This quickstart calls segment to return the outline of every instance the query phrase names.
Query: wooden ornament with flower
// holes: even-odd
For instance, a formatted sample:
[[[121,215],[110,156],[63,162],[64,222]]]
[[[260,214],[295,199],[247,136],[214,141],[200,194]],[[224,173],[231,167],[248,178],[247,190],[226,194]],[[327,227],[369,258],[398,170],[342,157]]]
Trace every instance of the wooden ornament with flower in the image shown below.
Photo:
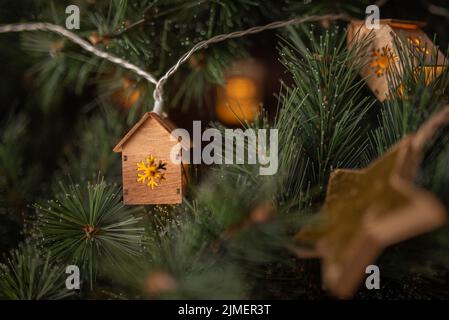
[[[424,61],[419,63],[418,71],[423,70],[426,78],[426,82],[429,83],[442,72],[446,63],[446,59],[442,52],[438,49],[423,31],[422,28],[426,25],[423,22],[388,19],[383,19],[379,21],[379,28],[375,29],[369,29],[363,20],[352,20],[348,27],[347,43],[350,48],[358,42],[366,40],[369,42],[369,46],[361,46],[360,57],[365,55],[371,57],[370,61],[361,69],[360,73],[367,83],[367,84],[378,100],[382,102],[389,98],[390,91],[387,74],[389,70],[393,68],[402,76],[401,64],[395,40],[404,38],[412,49],[411,56],[418,61],[417,57],[422,55]],[[397,90],[401,90],[401,86],[393,89]]]
[[[190,147],[190,141],[179,141],[172,131],[177,128],[167,120],[153,112],[147,112],[141,119],[122,139],[113,150],[122,154],[123,199],[125,204],[132,205],[157,204],[176,204],[182,202],[183,194],[183,189],[186,184],[186,170],[182,161],[182,152]],[[179,161],[172,161],[173,152],[176,157]]]

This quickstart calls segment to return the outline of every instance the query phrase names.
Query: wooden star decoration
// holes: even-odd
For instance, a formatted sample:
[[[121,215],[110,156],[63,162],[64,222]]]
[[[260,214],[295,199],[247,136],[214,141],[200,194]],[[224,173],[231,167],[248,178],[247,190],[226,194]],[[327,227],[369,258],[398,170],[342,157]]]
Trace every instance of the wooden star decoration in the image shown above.
[[[316,224],[302,228],[295,237],[295,241],[312,245],[312,250],[294,249],[299,257],[321,257],[323,287],[339,298],[350,298],[356,291],[365,274],[366,267],[373,263],[386,247],[433,230],[445,224],[447,217],[446,207],[432,194],[414,184],[414,180],[423,156],[425,144],[433,137],[438,129],[449,124],[449,107],[446,107],[422,126],[417,132],[404,138],[366,168],[358,170],[339,169],[332,172],[323,209]]]

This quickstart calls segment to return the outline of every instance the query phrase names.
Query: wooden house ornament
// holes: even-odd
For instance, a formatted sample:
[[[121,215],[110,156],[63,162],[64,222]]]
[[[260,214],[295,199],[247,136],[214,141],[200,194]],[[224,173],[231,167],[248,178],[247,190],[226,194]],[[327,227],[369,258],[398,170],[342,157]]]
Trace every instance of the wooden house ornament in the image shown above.
[[[113,152],[122,153],[122,167],[123,195],[124,203],[130,205],[159,204],[177,204],[182,202],[183,190],[185,183],[185,173],[182,161],[182,150],[189,147],[190,141],[178,141],[178,137],[173,135],[172,131],[176,128],[167,120],[162,118],[156,113],[148,111],[119,142],[114,148]],[[178,161],[172,161],[171,155],[173,151],[180,150],[173,155]]]
[[[361,71],[361,76],[367,81],[367,85],[381,102],[387,99],[389,92],[387,78],[387,70],[394,65],[398,66],[399,55],[396,48],[394,39],[396,36],[405,39],[410,43],[412,48],[424,54],[425,58],[425,65],[419,68],[424,68],[427,83],[443,72],[443,67],[446,63],[446,58],[434,45],[421,28],[425,26],[423,22],[399,20],[387,19],[379,20],[380,25],[378,29],[368,29],[363,20],[356,20],[351,22],[348,28],[348,34],[347,41],[349,47],[359,39],[372,36],[373,38],[370,44],[366,49],[370,51],[371,61]]]

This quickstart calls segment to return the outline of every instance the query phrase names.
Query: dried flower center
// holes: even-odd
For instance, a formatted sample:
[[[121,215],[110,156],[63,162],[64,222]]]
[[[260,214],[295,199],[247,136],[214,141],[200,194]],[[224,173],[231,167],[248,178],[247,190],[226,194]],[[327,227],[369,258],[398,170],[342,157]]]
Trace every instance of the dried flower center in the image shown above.
[[[83,231],[85,232],[87,240],[91,240],[95,234],[98,230],[93,226],[89,224],[87,224],[83,227]]]

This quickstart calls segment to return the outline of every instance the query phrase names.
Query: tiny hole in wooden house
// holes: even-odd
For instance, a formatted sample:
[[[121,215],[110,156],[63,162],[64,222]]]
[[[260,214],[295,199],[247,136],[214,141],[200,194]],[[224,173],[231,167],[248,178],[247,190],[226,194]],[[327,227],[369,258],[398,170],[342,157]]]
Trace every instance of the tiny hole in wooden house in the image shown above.
[[[127,161],[127,156],[125,154],[123,157],[123,161]]]
[[[177,188],[176,192],[178,193],[176,194],[180,194],[180,188]]]

